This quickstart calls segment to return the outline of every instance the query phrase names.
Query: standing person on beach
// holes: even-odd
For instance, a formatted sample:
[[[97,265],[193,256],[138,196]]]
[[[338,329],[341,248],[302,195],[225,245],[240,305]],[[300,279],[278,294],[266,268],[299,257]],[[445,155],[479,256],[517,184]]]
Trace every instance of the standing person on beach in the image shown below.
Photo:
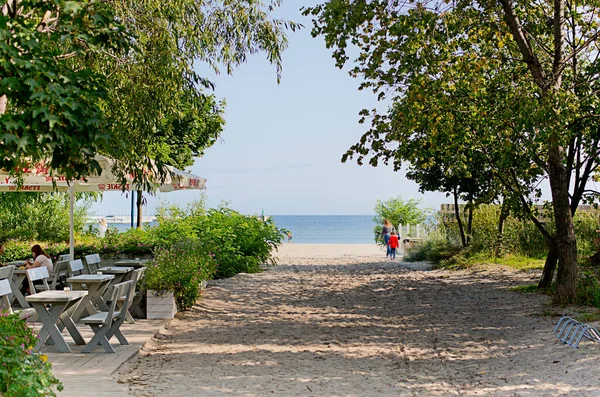
[[[385,218],[383,227],[381,232],[381,236],[387,248],[386,255],[386,257],[390,256],[390,252],[389,241],[392,231],[396,231],[394,227],[388,219],[386,219]]]
[[[102,218],[99,222],[99,231],[98,235],[100,238],[104,238],[108,228],[106,219],[104,218]]]
[[[390,252],[390,257],[391,260],[395,259],[396,255],[396,251],[399,246],[399,239],[396,230],[392,230],[389,240],[388,244],[388,248]]]
[[[288,231],[287,234],[288,239],[288,243],[291,243],[292,238],[292,234],[291,231]]]

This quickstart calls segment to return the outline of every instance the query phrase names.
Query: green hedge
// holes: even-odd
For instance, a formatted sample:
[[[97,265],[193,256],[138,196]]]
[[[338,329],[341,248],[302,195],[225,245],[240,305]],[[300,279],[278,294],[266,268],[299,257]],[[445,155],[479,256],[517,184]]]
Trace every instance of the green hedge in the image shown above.
[[[140,257],[150,255],[156,257],[148,271],[148,289],[169,290],[176,293],[180,310],[191,307],[197,296],[197,286],[203,279],[231,277],[239,273],[255,273],[261,271],[263,265],[275,265],[272,253],[283,241],[284,231],[277,228],[272,220],[264,221],[255,216],[247,216],[225,207],[207,210],[199,203],[195,203],[184,209],[174,206],[161,208],[157,217],[158,225],[142,229],[130,229],[120,234],[115,228],[110,228],[103,239],[92,233],[79,234],[76,238],[75,255],[78,259],[88,254],[99,253],[103,258],[120,257]],[[68,243],[61,243],[9,241],[5,245],[5,253],[0,256],[0,261],[5,262],[23,259],[31,257],[31,245],[38,243],[55,261],[58,255],[69,253]]]

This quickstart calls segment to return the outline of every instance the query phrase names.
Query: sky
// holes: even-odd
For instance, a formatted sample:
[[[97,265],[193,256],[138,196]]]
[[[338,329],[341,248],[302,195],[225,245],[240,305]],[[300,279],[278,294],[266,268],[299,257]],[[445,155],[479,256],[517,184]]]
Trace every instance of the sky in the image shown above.
[[[289,47],[283,55],[283,71],[281,83],[277,84],[275,67],[267,62],[263,53],[253,56],[230,75],[213,76],[212,80],[216,85],[215,96],[226,101],[225,117],[226,123],[222,138],[187,170],[207,179],[206,202],[209,207],[215,207],[224,202],[237,211],[247,214],[292,215],[372,215],[377,200],[386,200],[400,195],[405,199],[421,199],[423,207],[439,208],[441,203],[450,203],[451,199],[440,193],[419,194],[417,185],[405,178],[403,171],[394,172],[391,166],[359,166],[354,162],[341,163],[341,157],[349,147],[358,141],[368,127],[358,123],[358,112],[364,108],[370,109],[378,105],[373,92],[358,91],[360,80],[351,78],[346,71],[336,68],[330,50],[326,49],[322,38],[312,38],[310,34],[311,19],[301,16],[300,7],[319,3],[313,0],[296,1],[288,0],[277,13],[277,17],[303,23],[304,29],[288,35]],[[113,192],[104,194],[102,202],[95,203],[91,211],[97,215],[126,215],[130,213],[130,200],[123,194]],[[161,201],[183,206],[199,197],[200,191],[186,191],[160,194],[153,196],[148,195],[143,215],[153,215]]]

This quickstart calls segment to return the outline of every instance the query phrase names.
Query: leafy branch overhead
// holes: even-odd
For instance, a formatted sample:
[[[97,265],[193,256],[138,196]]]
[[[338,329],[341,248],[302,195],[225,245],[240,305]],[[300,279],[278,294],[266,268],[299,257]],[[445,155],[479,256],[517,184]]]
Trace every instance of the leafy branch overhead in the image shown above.
[[[0,124],[2,128],[0,167],[18,172],[29,163],[49,159],[53,172],[72,178],[84,177],[95,169],[93,155],[98,152],[118,159],[117,172],[133,175],[150,190],[156,181],[149,177],[152,159],[160,165],[188,166],[220,137],[224,124],[223,113],[224,101],[218,101],[212,93],[214,86],[199,70],[230,73],[253,54],[264,53],[268,61],[274,65],[278,82],[282,69],[281,55],[287,46],[286,31],[299,29],[299,24],[274,18],[270,15],[280,4],[279,0],[267,4],[250,0],[175,0],[167,2],[155,0],[109,1],[68,1],[6,0],[2,8],[3,16],[0,20]]]
[[[136,38],[136,51],[121,60],[116,57],[100,59],[96,66],[105,73],[114,89],[109,94],[109,98],[103,105],[107,118],[114,121],[109,132],[114,139],[114,144],[108,154],[117,159],[120,173],[132,174],[150,190],[154,181],[148,178],[152,160],[162,169],[163,163],[182,168],[188,166],[220,137],[225,122],[223,115],[224,101],[218,101],[212,93],[213,84],[198,71],[207,68],[218,74],[222,66],[229,74],[252,54],[263,52],[269,61],[275,65],[278,81],[281,73],[281,55],[287,46],[285,30],[298,28],[297,24],[272,18],[269,13],[280,3],[276,2],[266,6],[256,1],[211,1],[179,0],[169,2],[148,0],[114,4],[118,17],[125,21]]]
[[[26,161],[37,161],[50,159],[52,168],[70,178],[85,175],[94,168],[93,157],[95,152],[107,146],[109,138],[103,131],[105,122],[99,102],[107,96],[108,88],[106,78],[89,68],[75,66],[84,64],[89,56],[109,51],[115,54],[124,54],[129,48],[131,37],[106,3],[93,1],[59,1],[9,0],[3,6],[0,24],[0,121],[2,136],[0,167],[11,170],[21,168]]]

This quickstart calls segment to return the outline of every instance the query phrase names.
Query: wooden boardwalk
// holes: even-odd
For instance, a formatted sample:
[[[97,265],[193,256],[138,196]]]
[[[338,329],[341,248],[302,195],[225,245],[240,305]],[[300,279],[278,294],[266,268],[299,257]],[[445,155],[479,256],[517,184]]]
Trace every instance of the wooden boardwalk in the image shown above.
[[[131,345],[121,347],[115,337],[111,341],[115,347],[116,354],[105,353],[102,348],[98,347],[90,354],[81,353],[83,346],[76,346],[66,331],[62,331],[73,353],[58,353],[53,346],[45,346],[42,351],[53,365],[53,374],[63,383],[64,391],[57,393],[58,397],[82,397],[93,396],[130,397],[127,386],[118,384],[113,375],[125,362],[137,354],[142,346],[164,327],[167,321],[159,320],[137,320],[135,325],[124,323],[120,328]],[[84,328],[83,324],[76,325],[87,342],[94,334],[89,327]],[[34,329],[39,330],[40,324],[34,324]]]

